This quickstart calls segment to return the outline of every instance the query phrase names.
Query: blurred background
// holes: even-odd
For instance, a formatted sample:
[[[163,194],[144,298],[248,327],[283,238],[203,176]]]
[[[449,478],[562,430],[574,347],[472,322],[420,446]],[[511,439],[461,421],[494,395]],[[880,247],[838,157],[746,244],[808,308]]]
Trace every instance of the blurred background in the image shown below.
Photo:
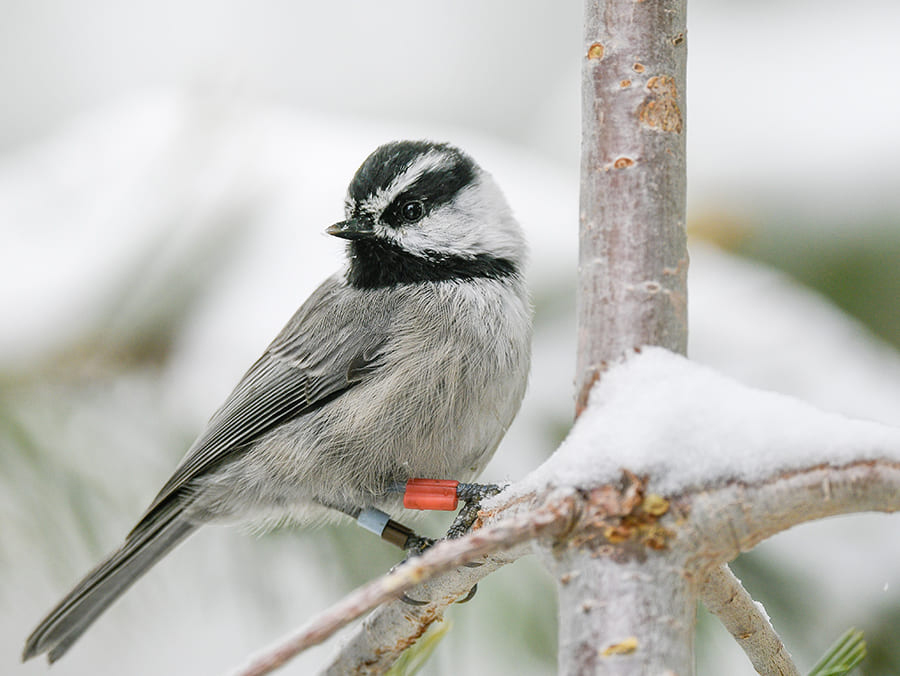
[[[571,425],[580,119],[581,3],[462,0],[442,5],[400,0],[299,3],[286,0],[158,0],[151,2],[0,0],[0,313],[0,672],[44,674],[43,663],[17,664],[24,638],[59,597],[125,535],[216,407],[308,293],[341,264],[341,244],[322,231],[340,218],[345,185],[368,152],[387,139],[424,137],[452,141],[469,151],[501,184],[531,240],[536,329],[533,375],[524,409],[483,477],[498,481],[519,479],[551,453]],[[900,98],[893,73],[900,62],[900,5],[885,0],[764,2],[693,0],[689,9],[688,124],[691,356],[745,383],[802,397],[824,409],[900,425]],[[205,528],[137,584],[53,670],[53,674],[217,674],[225,671],[397,561],[397,552],[353,525],[309,532],[284,529],[261,536],[224,528]],[[734,570],[769,613],[804,671],[847,626],[864,629],[870,649],[862,674],[900,674],[900,517],[864,515],[822,521],[779,535],[738,560]],[[474,602],[448,612],[451,629],[421,673],[555,673],[554,583],[528,558],[485,580]],[[753,674],[731,637],[701,612],[698,647],[699,673]],[[333,640],[283,670],[304,675],[324,664],[340,643]],[[438,533],[448,520],[431,519],[422,528]]]

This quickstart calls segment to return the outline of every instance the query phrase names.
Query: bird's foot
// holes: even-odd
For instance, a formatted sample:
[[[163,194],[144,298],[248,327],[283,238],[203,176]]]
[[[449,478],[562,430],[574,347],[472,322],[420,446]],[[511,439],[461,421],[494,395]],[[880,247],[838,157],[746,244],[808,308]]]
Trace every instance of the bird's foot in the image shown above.
[[[457,497],[465,503],[460,510],[447,532],[446,539],[454,539],[462,536],[469,531],[477,518],[483,499],[497,495],[502,490],[498,485],[490,484],[460,483],[457,487]],[[461,604],[470,601],[475,595],[478,588],[477,583],[469,591],[465,597],[455,603]],[[469,562],[463,565],[471,568],[482,566],[481,562]]]
[[[437,541],[436,539],[418,535],[413,533],[408,536],[403,548],[407,555],[404,560],[408,560],[409,558],[419,556],[434,545]]]
[[[464,503],[447,532],[445,539],[459,538],[468,532],[477,519],[482,500],[497,495],[502,489],[497,485],[414,479],[403,485],[398,484],[395,490],[405,492],[407,501],[415,491],[417,502],[405,505],[411,508],[426,509],[453,509],[459,499]],[[402,548],[406,553],[404,561],[420,555],[436,543],[435,539],[421,536],[405,526],[387,518],[383,512],[377,512],[385,517],[379,525],[381,537]],[[405,603],[416,606],[427,605],[428,602],[414,599],[403,593],[400,598]],[[459,603],[465,603],[473,598],[477,590],[477,583],[468,593]],[[483,564],[476,562],[470,562],[464,565],[470,567],[477,567]]]
[[[469,531],[477,518],[482,502],[485,498],[492,497],[500,493],[502,489],[494,484],[460,483],[457,488],[457,497],[465,503],[460,510],[447,532],[446,537],[452,539],[460,537]]]
[[[435,539],[412,534],[408,537],[405,548],[406,553],[405,562],[412,558],[419,556],[436,543]],[[412,598],[404,592],[400,597],[401,601],[409,605],[416,606],[421,606],[428,605],[429,601],[424,601]],[[470,590],[465,597],[456,603],[465,603],[471,600],[474,596],[477,590],[477,583]],[[482,565],[479,563],[472,562],[464,565],[471,567],[476,567]]]

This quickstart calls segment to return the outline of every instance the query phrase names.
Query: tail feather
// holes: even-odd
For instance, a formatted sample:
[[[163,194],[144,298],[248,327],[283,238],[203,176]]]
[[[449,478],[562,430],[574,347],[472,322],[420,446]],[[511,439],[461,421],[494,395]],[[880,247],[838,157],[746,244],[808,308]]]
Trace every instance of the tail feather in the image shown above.
[[[158,561],[195,530],[197,526],[183,519],[180,509],[172,509],[127,538],[123,546],[94,569],[48,614],[27,639],[22,657],[24,661],[46,652],[51,663],[62,657],[89,626],[123,593]]]

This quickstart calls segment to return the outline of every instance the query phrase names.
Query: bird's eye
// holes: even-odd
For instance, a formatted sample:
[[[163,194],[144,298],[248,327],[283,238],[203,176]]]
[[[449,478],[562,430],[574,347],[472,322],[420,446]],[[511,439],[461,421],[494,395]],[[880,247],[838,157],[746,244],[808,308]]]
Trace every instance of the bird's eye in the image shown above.
[[[414,223],[422,219],[425,214],[424,204],[418,200],[406,202],[400,207],[400,214],[403,220],[408,223]]]

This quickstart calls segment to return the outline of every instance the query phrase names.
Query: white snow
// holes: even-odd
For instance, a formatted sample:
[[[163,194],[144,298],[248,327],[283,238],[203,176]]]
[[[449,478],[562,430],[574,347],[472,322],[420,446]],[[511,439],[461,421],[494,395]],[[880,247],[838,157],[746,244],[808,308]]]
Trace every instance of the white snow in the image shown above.
[[[757,608],[760,613],[767,623],[771,626],[771,620],[765,607],[760,602],[754,601],[753,603]]]
[[[638,475],[650,475],[650,489],[665,495],[715,485],[730,478],[755,483],[782,472],[827,463],[838,467],[855,460],[886,458],[900,461],[900,429],[825,412],[788,396],[747,387],[704,366],[660,348],[647,348],[603,375],[590,394],[589,405],[555,454],[513,489],[523,493],[545,486],[588,486],[616,481],[624,468]]]

